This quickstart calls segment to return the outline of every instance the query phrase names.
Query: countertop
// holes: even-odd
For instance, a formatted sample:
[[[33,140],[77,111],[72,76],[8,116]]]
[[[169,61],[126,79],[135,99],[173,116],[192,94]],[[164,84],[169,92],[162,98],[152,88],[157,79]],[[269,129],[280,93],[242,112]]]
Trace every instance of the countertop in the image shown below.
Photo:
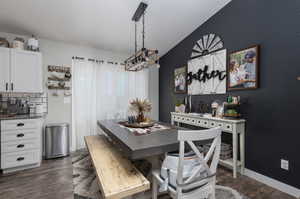
[[[0,115],[0,120],[10,120],[25,119],[31,119],[44,118],[46,115],[46,113],[41,113],[43,114],[32,114],[16,115]]]

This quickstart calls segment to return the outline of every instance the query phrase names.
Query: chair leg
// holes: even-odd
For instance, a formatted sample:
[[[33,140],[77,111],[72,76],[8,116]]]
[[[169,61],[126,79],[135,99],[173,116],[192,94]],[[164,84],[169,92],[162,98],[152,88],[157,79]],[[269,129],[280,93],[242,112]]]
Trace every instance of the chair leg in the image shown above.
[[[216,185],[216,178],[214,177],[212,184],[212,190],[211,194],[210,199],[215,199]]]
[[[153,176],[152,181],[152,199],[157,199],[158,191],[158,186],[156,178]]]
[[[209,198],[210,199],[216,199],[215,196],[215,190],[213,190]]]

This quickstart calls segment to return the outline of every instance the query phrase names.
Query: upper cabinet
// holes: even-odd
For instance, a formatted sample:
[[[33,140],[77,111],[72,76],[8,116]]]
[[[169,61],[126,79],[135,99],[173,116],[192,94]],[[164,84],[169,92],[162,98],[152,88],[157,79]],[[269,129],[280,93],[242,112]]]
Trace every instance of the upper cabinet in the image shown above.
[[[43,92],[43,88],[42,65],[42,60],[41,53],[28,51],[18,50],[12,49],[11,52],[11,88],[13,92],[39,93]]]
[[[10,49],[6,48],[0,48],[0,92],[4,92],[8,91],[9,87],[10,79]]]
[[[33,93],[43,93],[43,76],[42,61],[42,57],[41,53],[14,49],[10,49],[0,48],[0,66],[1,72],[5,67],[7,72],[4,74],[0,74],[1,79],[0,86],[0,91],[16,92]],[[3,60],[8,60],[8,64],[4,65]],[[2,60],[2,56],[6,58]],[[6,54],[3,52],[8,52]]]

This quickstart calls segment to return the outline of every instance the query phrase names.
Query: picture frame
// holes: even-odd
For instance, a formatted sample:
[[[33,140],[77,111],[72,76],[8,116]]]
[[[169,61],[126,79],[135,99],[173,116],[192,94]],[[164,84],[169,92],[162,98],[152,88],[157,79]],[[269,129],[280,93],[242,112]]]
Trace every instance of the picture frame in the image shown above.
[[[259,45],[255,45],[247,48],[236,51],[233,52],[229,54],[228,62],[227,75],[227,89],[228,91],[233,90],[248,90],[257,89],[259,86],[259,74],[260,52],[260,47]]]
[[[186,66],[182,66],[184,67],[175,68],[174,73],[173,84],[174,82],[174,93],[182,94],[187,93],[187,78],[186,80],[187,74],[187,68]]]

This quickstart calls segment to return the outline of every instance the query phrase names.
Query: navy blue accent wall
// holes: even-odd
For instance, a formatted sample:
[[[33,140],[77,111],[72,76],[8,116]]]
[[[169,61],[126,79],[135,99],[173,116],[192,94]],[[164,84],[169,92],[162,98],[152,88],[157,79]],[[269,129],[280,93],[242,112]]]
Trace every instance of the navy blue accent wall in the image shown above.
[[[300,189],[300,89],[300,81],[296,80],[300,73],[300,0],[234,0],[226,6],[177,45],[161,58],[160,62],[161,66],[159,75],[160,83],[159,89],[160,99],[160,121],[170,122],[170,112],[174,110],[174,98],[181,99],[186,95],[182,94],[173,94],[173,74],[174,68],[180,67],[186,64],[190,56],[192,48],[197,40],[205,34],[214,33],[222,37],[228,53],[257,44],[261,45],[260,76],[260,88],[256,90],[240,91],[232,91],[224,95],[193,96],[194,106],[201,101],[210,103],[215,99],[225,99],[228,94],[235,95],[240,95],[244,102],[243,108],[244,116],[247,120],[246,137],[246,167],[252,170],[296,187]],[[288,159],[290,163],[290,171],[285,171],[280,168],[280,158]]]

